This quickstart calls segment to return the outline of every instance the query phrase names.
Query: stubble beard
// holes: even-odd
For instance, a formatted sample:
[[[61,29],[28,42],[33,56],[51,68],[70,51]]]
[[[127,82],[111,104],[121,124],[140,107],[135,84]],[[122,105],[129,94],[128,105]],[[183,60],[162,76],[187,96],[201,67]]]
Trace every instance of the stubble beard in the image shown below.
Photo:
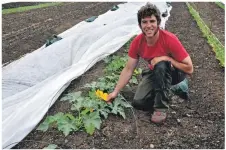
[[[159,31],[159,27],[158,26],[154,33],[152,37],[151,38],[155,36],[158,32]],[[146,36],[147,36],[143,29],[142,28],[142,33]]]

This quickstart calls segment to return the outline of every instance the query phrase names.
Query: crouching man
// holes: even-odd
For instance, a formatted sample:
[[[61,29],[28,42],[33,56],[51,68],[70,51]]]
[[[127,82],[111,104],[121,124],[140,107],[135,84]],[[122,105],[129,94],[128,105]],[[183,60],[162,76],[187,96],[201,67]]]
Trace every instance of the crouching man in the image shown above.
[[[161,20],[160,16],[160,12],[156,6],[148,3],[140,9],[137,14],[139,26],[143,33],[135,37],[130,46],[128,54],[129,58],[127,63],[125,67],[122,71],[120,75],[119,80],[113,92],[109,94],[108,99],[109,102],[113,100],[117,96],[120,91],[129,81],[137,65],[140,57],[148,62],[149,66],[148,70],[142,71],[142,80],[139,84],[132,104],[135,108],[143,110],[154,109],[154,111],[151,117],[151,121],[155,123],[161,123],[165,120],[167,115],[167,111],[169,107],[169,94],[171,86],[177,84],[185,79],[187,75],[191,75],[193,72],[193,65],[191,59],[189,55],[179,40],[174,34],[167,31],[159,28]]]

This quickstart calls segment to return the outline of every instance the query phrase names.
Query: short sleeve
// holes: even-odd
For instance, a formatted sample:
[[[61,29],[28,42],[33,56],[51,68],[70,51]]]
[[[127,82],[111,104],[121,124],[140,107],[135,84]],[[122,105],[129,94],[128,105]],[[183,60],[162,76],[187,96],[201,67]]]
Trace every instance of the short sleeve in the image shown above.
[[[189,55],[184,47],[177,37],[174,35],[175,36],[170,36],[172,37],[168,40],[169,50],[170,54],[172,55],[174,59],[180,62],[184,60],[188,55],[189,57]]]
[[[135,59],[139,59],[138,51],[139,45],[139,43],[138,38],[136,38],[131,42],[130,47],[128,52],[128,56]]]

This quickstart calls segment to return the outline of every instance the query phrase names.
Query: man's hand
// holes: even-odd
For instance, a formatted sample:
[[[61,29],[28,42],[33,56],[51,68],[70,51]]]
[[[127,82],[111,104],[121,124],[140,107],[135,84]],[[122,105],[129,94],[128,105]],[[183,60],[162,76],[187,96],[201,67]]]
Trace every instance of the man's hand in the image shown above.
[[[112,102],[117,96],[118,94],[119,93],[114,91],[108,95],[107,102],[109,103]]]
[[[108,103],[115,99],[122,88],[128,83],[131,78],[133,74],[134,70],[136,67],[138,63],[138,59],[135,59],[130,57],[129,56],[128,61],[126,65],[122,71],[120,75],[119,80],[113,92],[108,95],[107,101]]]
[[[167,56],[159,56],[161,57],[156,57],[151,60],[151,62],[149,62],[153,67],[158,63],[161,61],[170,61],[169,57]]]

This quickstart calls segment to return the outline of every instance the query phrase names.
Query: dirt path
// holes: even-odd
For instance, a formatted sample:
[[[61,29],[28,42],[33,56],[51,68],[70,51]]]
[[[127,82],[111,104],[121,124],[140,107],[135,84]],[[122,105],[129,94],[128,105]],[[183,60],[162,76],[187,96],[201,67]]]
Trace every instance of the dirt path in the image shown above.
[[[78,132],[70,134],[66,137],[61,133],[53,129],[44,133],[39,131],[34,130],[22,141],[16,146],[14,148],[38,149],[47,146],[52,143],[57,145],[61,148],[65,149],[69,148],[73,149],[92,148],[148,148],[169,148],[180,149],[184,148],[188,149],[193,148],[211,149],[220,148],[224,148],[224,94],[224,69],[222,69],[215,58],[214,54],[209,46],[189,13],[185,3],[172,3],[173,8],[171,12],[171,16],[166,25],[168,30],[176,34],[190,54],[194,64],[194,74],[189,80],[191,100],[192,99],[190,106],[179,98],[174,96],[172,100],[170,109],[166,123],[160,126],[150,123],[150,114],[146,112],[135,110],[135,117],[130,110],[127,110],[127,119],[123,120],[121,117],[111,116],[102,123],[101,130],[96,131],[92,137],[83,132]],[[99,76],[101,76],[104,65],[101,61],[84,75],[81,77],[75,80],[65,92],[74,91],[78,90],[83,85],[88,82],[95,80]],[[57,112],[64,112],[69,110],[70,108],[69,104],[57,101],[47,114],[54,114]],[[124,93],[129,101],[133,96],[133,92],[128,94]],[[124,51],[124,47],[116,54],[120,55]]]
[[[199,11],[199,14],[204,21],[211,30],[216,36],[223,45],[225,45],[225,13],[224,9],[221,8],[215,4],[215,2],[206,3],[200,2],[195,2],[197,3],[193,3],[194,8],[198,11]]]
[[[190,90],[192,101],[192,107],[191,107],[193,111],[192,118],[188,119],[188,123],[186,128],[181,132],[181,138],[185,135],[189,135],[186,143],[193,142],[197,144],[197,147],[194,145],[189,148],[224,148],[224,93],[225,89],[224,84],[224,69],[220,68],[218,62],[215,58],[210,46],[206,42],[197,26],[193,24],[193,20],[185,7],[185,5],[180,3],[175,3],[173,8],[172,15],[168,23],[168,29],[173,32],[177,34],[187,50],[190,54],[194,64],[194,73],[190,83]],[[187,110],[180,110],[180,114],[182,115],[190,112]],[[184,22],[182,25],[178,20]],[[180,14],[175,12],[181,12]],[[182,26],[179,29],[178,26]]]
[[[100,2],[96,3],[92,2],[93,3],[71,3],[67,2],[62,5],[58,6],[54,6],[41,9],[37,9],[20,13],[3,15],[2,18],[2,51],[3,61],[2,59],[3,64],[19,58],[23,55],[31,52],[37,49],[45,44],[46,40],[54,34],[59,34],[75,25],[80,22],[88,18],[93,16],[97,16],[104,13],[110,9],[116,4],[119,4],[119,2],[115,3],[110,2],[108,3],[104,3]]]

